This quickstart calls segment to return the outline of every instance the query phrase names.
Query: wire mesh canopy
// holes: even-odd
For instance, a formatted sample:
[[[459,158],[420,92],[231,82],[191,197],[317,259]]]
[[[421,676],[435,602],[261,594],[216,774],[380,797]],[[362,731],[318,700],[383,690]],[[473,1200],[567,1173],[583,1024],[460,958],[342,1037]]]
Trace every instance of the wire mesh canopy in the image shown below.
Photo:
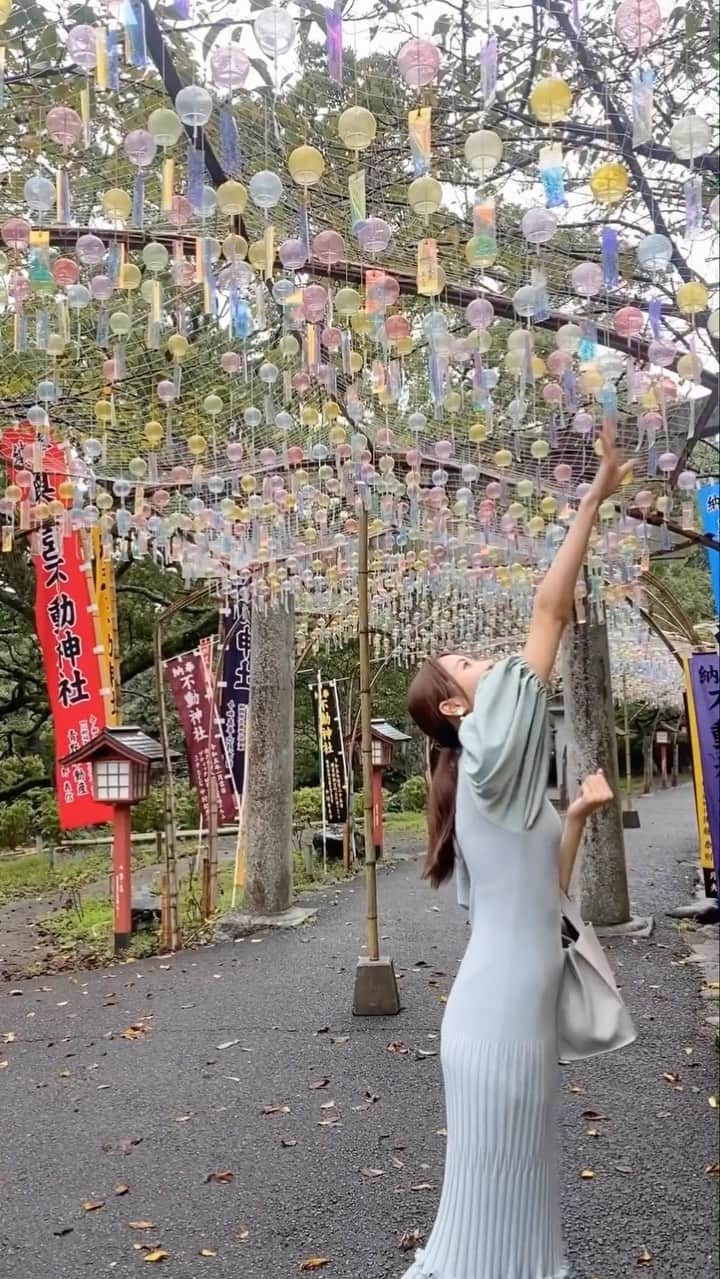
[[[667,548],[674,528],[692,528],[696,476],[688,461],[693,444],[717,431],[717,232],[716,57],[692,2],[665,15],[653,0],[624,0],[592,7],[537,0],[531,10],[437,3],[432,9],[360,0],[333,11],[308,3],[252,7],[240,21],[230,4],[134,0],[59,10],[30,0],[4,0],[2,36],[2,372],[0,426],[8,482],[0,506],[6,540],[54,519],[58,529],[97,529],[105,554],[118,559],[150,553],[192,582],[207,577],[274,603],[293,595],[306,615],[340,607],[354,595],[358,506],[370,509],[375,616],[380,632],[441,632],[495,608],[523,621],[535,580],[552,557],[597,462],[598,431],[609,423],[637,462],[633,484],[604,509],[591,564],[598,585],[591,602],[632,597],[651,551],[651,524]]]

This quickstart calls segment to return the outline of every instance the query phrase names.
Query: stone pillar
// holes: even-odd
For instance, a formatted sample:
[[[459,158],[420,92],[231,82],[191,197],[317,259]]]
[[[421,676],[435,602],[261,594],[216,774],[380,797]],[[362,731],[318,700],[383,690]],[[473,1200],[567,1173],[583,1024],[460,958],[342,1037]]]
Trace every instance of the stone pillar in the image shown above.
[[[253,610],[251,643],[250,710],[248,768],[245,800],[246,846],[244,910],[252,914],[271,915],[288,910],[291,906],[293,858],[292,823],[294,768],[294,696],[295,674],[294,621],[292,610],[270,609],[265,614],[260,608]]]
[[[630,921],[630,907],[626,868],[615,723],[607,629],[605,624],[589,623],[569,626],[563,642],[561,659],[568,742],[568,766],[570,798],[574,798],[581,778],[602,767],[615,796],[615,802],[592,816],[588,822],[579,858],[580,903],[584,918],[598,927],[625,925]]]

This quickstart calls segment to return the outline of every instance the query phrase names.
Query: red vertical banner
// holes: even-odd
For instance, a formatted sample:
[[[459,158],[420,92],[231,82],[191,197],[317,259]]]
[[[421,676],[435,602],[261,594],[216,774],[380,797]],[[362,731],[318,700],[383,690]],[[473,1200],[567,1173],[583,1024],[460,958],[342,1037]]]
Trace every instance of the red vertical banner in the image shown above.
[[[80,531],[66,526],[62,518],[46,522],[33,536],[33,561],[36,575],[35,624],[42,657],[53,723],[56,766],[56,790],[60,827],[65,830],[109,822],[113,819],[112,807],[93,800],[91,764],[61,767],[56,762],[96,736],[105,726],[106,716],[88,575],[92,569],[84,554]],[[31,474],[32,489],[23,483],[23,502],[54,502],[67,470],[64,450],[52,444],[43,448],[40,467]],[[39,448],[34,428],[21,426],[3,434],[0,455],[6,460],[12,483],[30,474],[25,468],[25,450]]]
[[[231,824],[237,819],[237,805],[228,766],[223,738],[213,704],[211,686],[203,653],[199,649],[165,661],[165,672],[173,695],[185,742],[191,778],[198,795],[203,822],[207,826],[209,817],[209,777],[213,776],[216,788],[218,818],[222,824]]]

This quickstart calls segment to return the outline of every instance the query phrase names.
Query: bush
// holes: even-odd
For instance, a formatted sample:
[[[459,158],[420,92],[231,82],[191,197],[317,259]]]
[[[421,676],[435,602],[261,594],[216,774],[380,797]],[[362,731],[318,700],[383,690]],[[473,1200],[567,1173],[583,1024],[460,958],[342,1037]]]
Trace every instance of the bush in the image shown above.
[[[36,830],[31,803],[25,800],[18,800],[11,803],[0,806],[0,848],[13,850],[27,846],[32,842]]]
[[[313,824],[322,821],[322,800],[320,787],[304,787],[295,791],[293,797],[293,823],[296,829],[306,829]]]
[[[424,810],[427,799],[427,785],[425,777],[418,775],[409,778],[398,790],[397,797],[400,806],[399,811],[408,812],[418,812]]]
[[[140,834],[164,829],[164,797],[162,783],[151,787],[146,799],[137,804],[132,811],[132,829]],[[197,829],[199,820],[199,807],[196,793],[186,779],[175,779],[174,784],[177,829]]]
[[[37,831],[46,843],[54,845],[60,841],[62,833],[60,829],[57,802],[54,792],[50,792],[45,794],[35,802],[35,817],[37,825]]]

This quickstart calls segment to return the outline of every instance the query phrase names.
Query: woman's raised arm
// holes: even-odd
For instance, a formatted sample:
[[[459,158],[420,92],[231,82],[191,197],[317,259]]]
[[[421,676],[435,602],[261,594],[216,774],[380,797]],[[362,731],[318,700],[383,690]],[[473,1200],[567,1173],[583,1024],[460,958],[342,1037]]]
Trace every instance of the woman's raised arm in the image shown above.
[[[564,629],[572,619],[575,587],[584,559],[592,530],[600,505],[617,490],[632,469],[633,461],[621,463],[617,456],[615,427],[607,424],[601,432],[603,455],[595,479],[587,495],[583,498],[565,539],[538,590],[524,653],[525,660],[543,681],[547,681],[551,675]]]

